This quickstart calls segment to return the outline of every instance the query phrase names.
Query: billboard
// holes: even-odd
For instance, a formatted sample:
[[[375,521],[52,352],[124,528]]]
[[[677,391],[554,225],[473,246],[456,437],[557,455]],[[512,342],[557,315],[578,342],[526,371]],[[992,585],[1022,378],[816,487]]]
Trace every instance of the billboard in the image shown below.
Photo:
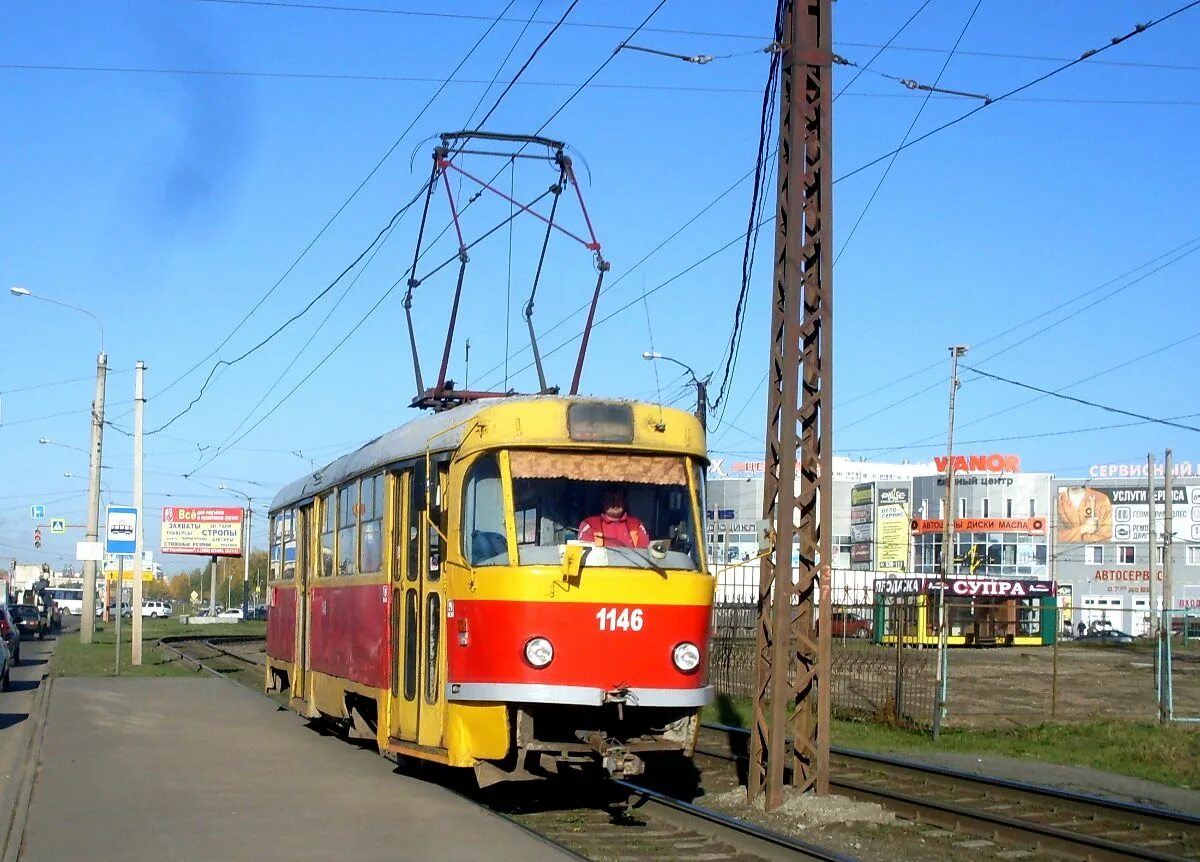
[[[226,556],[237,557],[242,555],[242,532],[244,520],[244,509],[231,507],[163,507],[162,515],[161,552],[166,553],[211,556]]]
[[[1150,513],[1148,488],[1131,486],[1060,486],[1057,493],[1056,539],[1058,543],[1073,544],[1126,543],[1148,542]],[[1172,489],[1173,534],[1178,541],[1200,542],[1200,485],[1177,486]],[[1165,504],[1165,489],[1156,486],[1154,507],[1156,531],[1161,538],[1164,526]]]
[[[909,534],[909,512],[910,494],[908,488],[878,488],[875,518],[875,568],[882,571],[905,572],[908,568]]]

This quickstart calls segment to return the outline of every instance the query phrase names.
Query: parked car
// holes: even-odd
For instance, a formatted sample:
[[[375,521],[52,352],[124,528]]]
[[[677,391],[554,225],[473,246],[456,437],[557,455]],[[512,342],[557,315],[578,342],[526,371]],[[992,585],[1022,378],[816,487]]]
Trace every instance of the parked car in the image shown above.
[[[267,620],[267,607],[260,605],[250,609],[248,619],[253,620]]]
[[[49,630],[50,626],[46,619],[35,605],[19,604],[21,605],[9,605],[8,610],[21,636],[28,635],[41,640]]]
[[[142,617],[158,618],[162,617],[166,618],[171,617],[173,612],[171,604],[168,602],[156,600],[147,600],[142,603],[141,613]]]
[[[241,608],[229,608],[231,609],[220,611],[216,616],[221,619],[234,620],[240,620],[244,617]]]
[[[1076,641],[1081,643],[1104,644],[1133,644],[1135,640],[1134,636],[1113,628],[1100,628],[1086,633],[1081,637],[1077,637]]]
[[[15,662],[10,653],[6,643],[0,640],[0,692],[6,692],[10,689],[11,679],[11,667]]]
[[[20,633],[6,606],[0,605],[0,641],[7,646],[13,665],[20,664]]]
[[[872,637],[873,629],[871,621],[849,612],[836,612],[831,612],[831,633],[836,638],[853,638],[866,639]]]

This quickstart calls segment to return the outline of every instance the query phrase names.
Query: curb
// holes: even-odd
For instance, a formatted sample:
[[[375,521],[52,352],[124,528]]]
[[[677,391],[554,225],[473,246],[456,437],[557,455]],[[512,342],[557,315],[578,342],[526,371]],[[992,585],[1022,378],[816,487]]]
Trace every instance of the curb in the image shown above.
[[[8,822],[3,825],[4,833],[0,838],[0,862],[17,862],[22,846],[24,830],[28,816],[45,731],[52,678],[47,672],[41,679],[28,717],[35,723],[27,751],[18,769],[17,794]]]

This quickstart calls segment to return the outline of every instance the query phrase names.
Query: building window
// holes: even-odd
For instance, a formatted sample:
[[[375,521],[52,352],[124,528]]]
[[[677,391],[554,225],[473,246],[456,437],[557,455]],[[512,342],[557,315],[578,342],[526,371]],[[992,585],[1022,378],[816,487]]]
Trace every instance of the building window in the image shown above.
[[[1014,518],[1014,502],[1012,498],[1005,498],[1004,505],[1004,517],[1010,519]]]
[[[1188,546],[1186,549],[1186,565],[1200,565],[1200,546]]]
[[[1029,501],[1029,517],[1036,517],[1036,499],[1031,498]]]
[[[1163,545],[1157,545],[1156,548],[1156,559],[1158,564],[1160,565],[1164,564],[1165,554],[1165,549]]]
[[[967,518],[967,498],[959,498],[959,511],[958,518]]]
[[[835,535],[833,538],[834,550],[834,568],[849,568],[852,542],[852,537],[848,535]]]
[[[920,517],[924,519],[928,518],[928,511],[929,507],[928,503],[928,499],[922,499],[920,506]]]
[[[938,519],[944,519],[946,515],[945,510],[945,502],[944,498],[938,498]]]
[[[1084,550],[1084,559],[1085,563],[1094,565],[1103,564],[1104,560],[1103,555],[1103,545],[1087,545]]]
[[[1134,564],[1136,559],[1135,552],[1135,547],[1131,545],[1122,545],[1118,547],[1118,562],[1124,564]]]
[[[981,511],[981,515],[984,519],[990,517],[990,501],[988,498],[984,498],[981,502],[982,507]]]

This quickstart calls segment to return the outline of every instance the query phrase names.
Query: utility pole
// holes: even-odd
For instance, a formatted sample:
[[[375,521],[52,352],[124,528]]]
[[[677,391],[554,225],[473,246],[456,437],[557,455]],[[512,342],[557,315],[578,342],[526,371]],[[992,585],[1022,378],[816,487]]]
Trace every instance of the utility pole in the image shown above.
[[[145,363],[139,360],[135,366],[135,391],[133,480],[134,506],[138,513],[136,530],[131,607],[132,621],[131,664],[136,667],[142,665],[142,632],[143,566],[144,530],[143,491],[143,454],[144,380]]]
[[[218,556],[214,555],[211,560],[211,580],[210,603],[210,617],[215,617],[217,613],[216,609],[218,582]]]
[[[1147,472],[1148,480],[1147,492],[1148,508],[1148,609],[1147,634],[1156,636],[1157,632],[1158,611],[1155,604],[1156,556],[1158,537],[1155,524],[1156,516],[1155,487],[1155,456],[1149,452],[1147,462],[1148,468]]]
[[[967,353],[968,349],[966,345],[954,345],[949,348],[952,366],[950,384],[944,514],[941,575],[939,591],[938,624],[938,648],[935,688],[935,706],[933,718],[933,739],[937,742],[946,710],[948,666],[947,636],[948,618],[946,603],[946,590],[947,582],[954,572],[954,530],[956,514],[953,507],[955,482],[955,475],[953,459],[953,444],[956,394],[960,384],[957,374],[958,359]]]
[[[829,793],[831,624],[828,594],[832,561],[833,257],[832,226],[832,0],[779,0],[783,23],[775,38],[781,45],[777,207],[772,302],[763,514],[773,547],[762,559],[759,578],[755,701],[747,793],[751,803],[765,790],[765,810],[774,810],[782,803],[789,729],[793,737],[792,782],[798,790]],[[790,564],[795,550],[799,566]]]
[[[1164,523],[1164,546],[1161,623],[1160,628],[1161,682],[1159,694],[1159,715],[1161,724],[1169,719],[1170,668],[1169,663],[1170,658],[1169,642],[1171,635],[1172,575],[1173,505],[1173,457],[1171,449],[1166,449],[1164,460],[1164,494],[1165,500]]]
[[[245,512],[244,525],[245,537],[243,591],[242,602],[243,620],[248,619],[248,601],[251,543],[252,517],[252,502],[248,496]]]
[[[89,452],[90,466],[86,540],[94,545],[98,540],[100,480],[102,456],[105,387],[107,360],[106,355],[102,349],[97,358],[96,386],[92,410],[92,422]],[[86,560],[83,569],[83,612],[81,616],[80,641],[84,644],[91,644],[94,637],[97,560]]]

